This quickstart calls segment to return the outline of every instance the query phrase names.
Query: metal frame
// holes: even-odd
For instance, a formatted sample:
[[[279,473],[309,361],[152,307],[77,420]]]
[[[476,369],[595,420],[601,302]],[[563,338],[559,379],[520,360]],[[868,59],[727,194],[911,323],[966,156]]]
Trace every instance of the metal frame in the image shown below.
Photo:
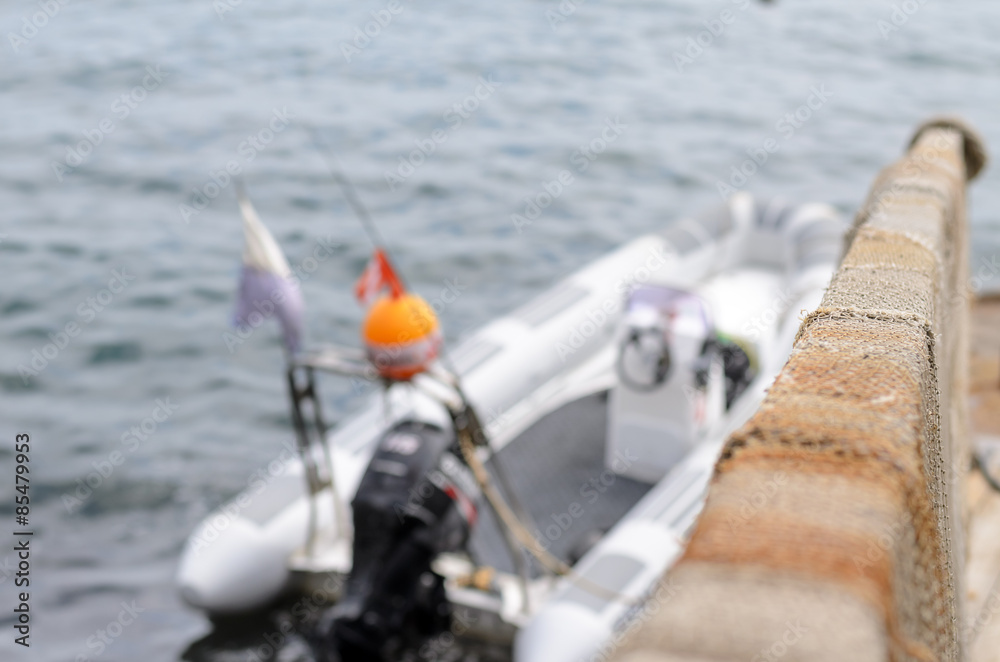
[[[315,382],[315,370],[350,377],[358,377],[371,381],[379,380],[378,373],[363,350],[338,346],[326,346],[299,354],[289,360],[287,375],[293,420],[299,451],[304,463],[310,498],[309,527],[305,554],[311,557],[316,535],[316,495],[328,486],[334,499],[334,512],[340,537],[347,538],[346,519],[348,514],[334,481],[334,472],[330,450],[325,442],[328,428],[323,418]],[[478,446],[489,447],[483,427],[461,388],[458,377],[440,366],[433,366],[413,380],[414,385],[441,403],[449,413],[456,427],[468,427]],[[523,611],[529,610],[529,573],[522,549],[498,516],[504,539],[519,577],[523,593]],[[506,498],[522,521],[531,521],[513,489],[502,466],[495,462],[494,468]],[[316,461],[315,448],[317,444],[322,448],[322,455],[330,471],[322,473]],[[302,406],[307,403],[312,413],[311,422],[304,413]],[[449,394],[433,388],[430,384],[436,384]]]
[[[320,370],[340,375],[370,378],[373,369],[361,351],[349,348],[330,347],[302,354],[289,358],[286,376],[290,399],[292,421],[299,453],[303,462],[309,498],[309,510],[306,555],[312,557],[317,531],[317,513],[316,496],[325,489],[329,489],[333,500],[333,511],[339,537],[346,538],[348,512],[336,485],[334,468],[330,449],[325,442],[329,428],[324,418],[316,384],[315,371]],[[323,460],[326,469],[321,468],[319,458]]]

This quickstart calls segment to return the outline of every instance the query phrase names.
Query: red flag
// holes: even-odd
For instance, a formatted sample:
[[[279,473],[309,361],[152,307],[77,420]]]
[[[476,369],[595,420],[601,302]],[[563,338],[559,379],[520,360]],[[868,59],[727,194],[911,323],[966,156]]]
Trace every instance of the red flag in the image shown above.
[[[376,249],[371,259],[355,285],[355,297],[365,305],[369,305],[384,288],[388,287],[393,298],[400,296],[405,291],[401,281],[394,271],[386,256],[381,248]]]

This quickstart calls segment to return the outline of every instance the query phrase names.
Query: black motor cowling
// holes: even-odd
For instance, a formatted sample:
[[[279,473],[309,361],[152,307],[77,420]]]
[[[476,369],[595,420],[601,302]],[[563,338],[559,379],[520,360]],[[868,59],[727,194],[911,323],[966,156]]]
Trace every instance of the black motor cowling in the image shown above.
[[[383,659],[408,640],[429,636],[450,628],[450,608],[446,600],[442,578],[432,570],[431,563],[438,553],[463,549],[477,516],[478,488],[470,471],[460,460],[453,432],[425,423],[404,420],[383,435],[352,502],[354,530],[353,565],[341,601],[327,614],[321,629],[326,645],[335,648],[343,661]]]

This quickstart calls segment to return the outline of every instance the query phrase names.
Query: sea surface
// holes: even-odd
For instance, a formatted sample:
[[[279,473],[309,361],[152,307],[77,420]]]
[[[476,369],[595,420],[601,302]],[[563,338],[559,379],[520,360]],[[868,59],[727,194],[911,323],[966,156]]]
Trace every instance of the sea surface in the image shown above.
[[[309,342],[356,343],[361,312],[350,291],[372,248],[329,175],[335,167],[355,182],[413,288],[431,300],[459,291],[440,313],[449,340],[461,337],[617,245],[723,200],[719,183],[799,201],[824,200],[853,215],[878,170],[901,154],[917,124],[934,113],[958,113],[979,129],[992,149],[1000,149],[1000,3],[938,0],[750,3],[725,0],[535,1],[265,0],[7,0],[0,7],[0,514],[13,523],[14,434],[30,433],[31,649],[14,645],[14,542],[0,544],[0,659],[37,661],[250,660],[273,614],[220,629],[179,601],[172,581],[184,539],[202,516],[246,487],[249,477],[277,456],[290,433],[277,328],[269,324],[238,345],[227,341],[243,237],[229,171],[241,173],[257,209],[304,280]],[[1000,170],[992,168],[971,186],[969,202],[977,290],[1000,289]],[[511,219],[565,170],[573,179],[530,225]],[[341,421],[360,401],[350,385],[330,380],[322,384],[330,418]],[[730,178],[770,138],[779,146],[749,179]],[[124,603],[137,614],[127,626],[115,626]]]

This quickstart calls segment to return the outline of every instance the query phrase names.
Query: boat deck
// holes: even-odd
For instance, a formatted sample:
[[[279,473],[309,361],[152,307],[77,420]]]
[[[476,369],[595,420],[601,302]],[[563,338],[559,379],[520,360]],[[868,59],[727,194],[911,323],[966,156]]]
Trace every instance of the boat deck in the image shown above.
[[[532,520],[529,525],[538,540],[552,553],[564,561],[572,562],[585,551],[588,542],[593,543],[629,511],[653,486],[607,471],[604,462],[608,405],[607,391],[576,400],[543,417],[500,451],[486,466],[496,476],[495,463],[499,462],[520,502]],[[480,508],[480,519],[472,535],[470,550],[476,563],[513,573],[513,565],[492,510],[484,503]],[[538,574],[539,568],[533,566],[533,574]]]

